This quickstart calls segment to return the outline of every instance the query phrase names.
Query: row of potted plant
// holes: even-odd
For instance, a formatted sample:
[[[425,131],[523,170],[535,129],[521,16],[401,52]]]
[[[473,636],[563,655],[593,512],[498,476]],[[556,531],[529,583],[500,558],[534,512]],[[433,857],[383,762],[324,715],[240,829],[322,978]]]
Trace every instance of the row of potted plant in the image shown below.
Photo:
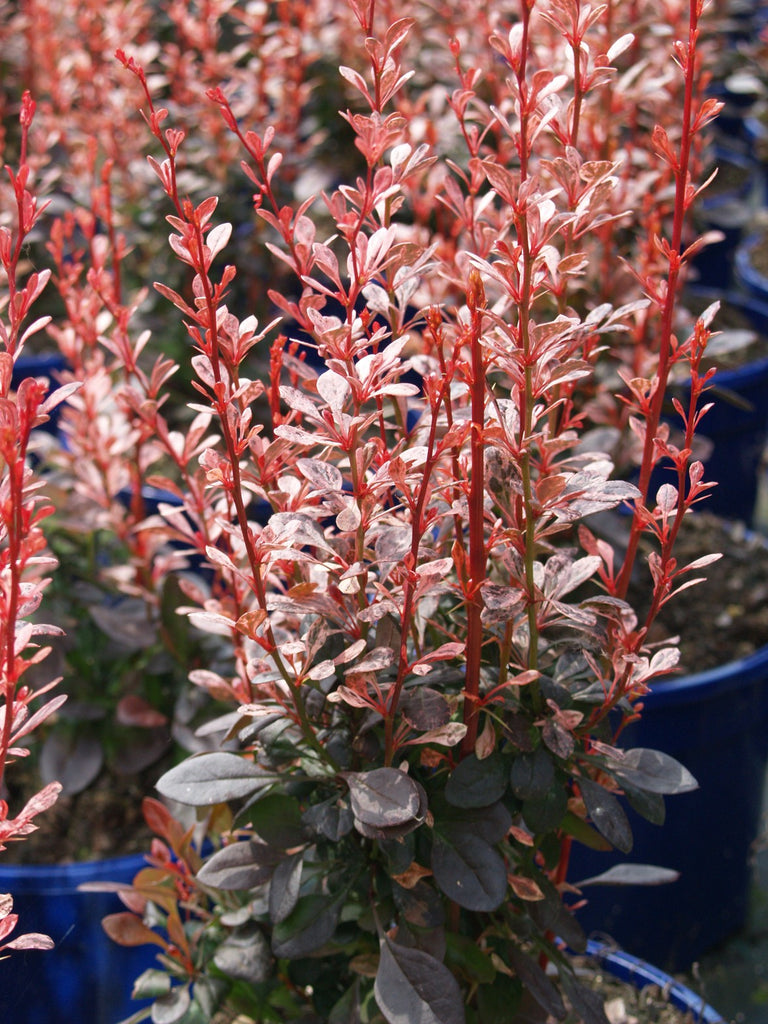
[[[32,729],[42,732],[40,767],[78,791],[114,792],[127,766],[158,786],[120,796],[147,819],[147,858],[82,869],[91,891],[66,901],[46,888],[36,894],[58,949],[14,953],[8,999],[20,1024],[48,1020],[51,996],[28,983],[45,958],[67,980],[86,973],[65,957],[80,938],[93,968],[83,997],[65,996],[79,1020],[111,1023],[131,1012],[115,994],[115,947],[67,934],[83,903],[117,888],[126,908],[105,917],[107,935],[132,952],[139,1020],[193,1024],[237,1012],[252,1021],[477,1021],[604,1016],[600,994],[583,985],[567,950],[585,950],[589,915],[620,932],[584,881],[645,883],[642,904],[700,896],[702,856],[669,888],[692,828],[711,829],[715,790],[744,814],[726,856],[739,863],[756,828],[754,798],[743,795],[766,761],[761,747],[744,777],[718,757],[702,723],[694,730],[702,751],[672,747],[711,706],[728,757],[739,753],[722,716],[745,710],[759,730],[766,719],[762,662],[753,657],[746,691],[718,672],[669,681],[680,655],[660,613],[712,565],[713,551],[677,560],[680,527],[712,491],[695,446],[714,416],[707,350],[718,304],[681,294],[703,244],[692,217],[710,162],[706,141],[720,104],[709,95],[703,4],[523,0],[492,11],[483,3],[396,6],[378,0],[245,6],[223,1],[195,7],[27,4],[7,19],[9,80],[31,87],[4,142],[12,202],[0,249],[9,297],[4,316],[4,752],[9,793]],[[53,396],[35,376],[13,381],[13,367],[44,331],[63,359]],[[654,920],[649,937],[661,959],[690,955],[712,936],[662,936]],[[668,864],[631,815],[660,826],[671,795]],[[52,780],[6,834],[21,837],[61,784]],[[39,604],[69,633],[37,651]],[[743,915],[744,879],[735,881],[716,938]],[[58,660],[69,701],[44,700]],[[48,585],[44,545],[59,557]],[[37,430],[58,407],[54,432]]]

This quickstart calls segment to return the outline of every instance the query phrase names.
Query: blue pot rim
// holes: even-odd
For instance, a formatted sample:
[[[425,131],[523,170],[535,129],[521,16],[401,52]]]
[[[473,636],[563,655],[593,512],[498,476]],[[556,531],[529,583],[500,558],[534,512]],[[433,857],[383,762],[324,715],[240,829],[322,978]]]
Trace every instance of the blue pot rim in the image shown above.
[[[12,894],[14,883],[22,879],[56,882],[66,882],[73,887],[92,880],[111,880],[112,875],[124,875],[130,872],[134,874],[147,865],[146,853],[135,853],[99,860],[80,861],[60,864],[0,864],[0,889],[6,885]]]
[[[697,673],[690,673],[684,676],[657,681],[651,684],[652,690],[643,700],[646,710],[715,698],[754,683],[764,682],[768,684],[768,644],[748,656],[728,662],[723,665]]]
[[[587,954],[596,957],[612,976],[641,988],[647,985],[658,985],[666,994],[671,1004],[680,1010],[691,1012],[694,1020],[700,1024],[725,1024],[723,1016],[706,1003],[703,998],[662,970],[621,950],[590,940],[587,945]]]

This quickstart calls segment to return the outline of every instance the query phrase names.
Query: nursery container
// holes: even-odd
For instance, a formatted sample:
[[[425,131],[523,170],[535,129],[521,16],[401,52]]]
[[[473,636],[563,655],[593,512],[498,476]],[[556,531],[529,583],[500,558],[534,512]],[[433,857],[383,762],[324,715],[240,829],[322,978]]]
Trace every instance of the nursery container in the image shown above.
[[[666,797],[666,820],[662,827],[651,824],[629,810],[635,843],[630,855],[597,853],[574,843],[569,878],[577,884],[623,862],[654,864],[681,872],[678,881],[653,887],[584,885],[584,894],[590,902],[577,914],[587,933],[598,932],[667,969],[681,970],[746,924],[751,884],[751,847],[758,834],[768,751],[768,645],[752,655],[719,668],[658,684],[645,699],[643,717],[622,732],[622,747],[656,748],[676,758],[692,772],[700,785],[697,791]]]
[[[612,977],[630,984],[637,989],[642,989],[648,986],[656,986],[665,993],[670,1004],[683,1013],[690,1015],[691,1024],[724,1024],[724,1018],[712,1007],[706,1004],[703,998],[662,970],[632,955],[597,942],[589,942],[587,951],[589,955],[595,957],[601,965]]]
[[[86,882],[130,882],[146,863],[142,854],[98,861],[56,865],[0,865],[0,891],[11,893],[20,919],[14,935],[34,931],[49,934],[56,944],[52,951],[15,951],[0,963],[0,1019],[6,1024],[46,1024],[66,1020],[78,1024],[116,1024],[147,1004],[130,998],[133,982],[145,970],[154,965],[157,947],[147,946],[132,948],[120,947],[106,936],[100,922],[105,915],[125,909],[115,894],[106,892],[80,892],[77,887]]]

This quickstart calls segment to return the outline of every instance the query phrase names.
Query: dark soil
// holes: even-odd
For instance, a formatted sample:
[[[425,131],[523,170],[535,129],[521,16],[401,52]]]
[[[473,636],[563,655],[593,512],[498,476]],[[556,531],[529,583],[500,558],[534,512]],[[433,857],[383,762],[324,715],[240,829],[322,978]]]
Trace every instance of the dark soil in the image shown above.
[[[154,785],[163,769],[154,765],[141,774],[127,776],[105,771],[86,790],[71,796],[60,796],[56,803],[36,819],[38,829],[18,842],[11,842],[1,856],[3,864],[50,864],[103,859],[148,851],[153,836],[142,817],[142,801],[145,796],[155,795]],[[20,807],[33,791],[34,773],[20,762],[15,762],[6,773],[13,808]]]
[[[706,577],[705,581],[674,595],[663,608],[653,628],[651,639],[655,641],[680,635],[681,671],[691,673],[718,667],[730,661],[750,655],[768,642],[768,541],[758,534],[748,532],[741,524],[732,524],[706,513],[697,512],[685,518],[681,528],[676,549],[677,565],[683,566],[708,553],[719,552],[724,556],[718,561],[691,574],[691,578]],[[643,596],[645,573],[636,580],[638,600]]]
[[[690,1012],[686,1013],[678,1009],[670,1002],[668,993],[656,985],[648,985],[640,990],[612,976],[592,957],[576,957],[576,965],[582,982],[600,992],[604,1002],[604,1008],[610,1024],[694,1024],[694,1017]]]

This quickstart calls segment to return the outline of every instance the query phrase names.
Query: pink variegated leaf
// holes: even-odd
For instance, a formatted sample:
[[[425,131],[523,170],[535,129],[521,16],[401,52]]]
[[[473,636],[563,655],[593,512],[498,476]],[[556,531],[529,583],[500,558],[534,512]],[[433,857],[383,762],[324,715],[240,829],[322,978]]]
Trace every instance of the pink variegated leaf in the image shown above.
[[[366,99],[370,104],[374,104],[371,98],[365,81],[359,73],[353,69],[342,64],[339,68],[339,72],[343,78],[355,87]]]
[[[42,330],[51,322],[52,318],[51,316],[42,316],[34,321],[26,328],[18,342],[19,349],[23,346],[26,341],[35,334]]]
[[[222,223],[213,228],[208,235],[206,239],[206,247],[210,250],[211,260],[226,246],[231,236],[233,226],[229,223]]]
[[[372,700],[358,691],[344,685],[340,685],[339,687],[327,696],[326,700],[331,703],[344,703],[352,707],[359,708],[371,708],[373,704]]]
[[[15,928],[18,921],[18,915],[14,913],[7,913],[0,921],[0,941],[6,938]]]
[[[183,313],[188,316],[193,317],[196,315],[194,310],[187,304],[177,292],[160,282],[154,282],[154,289],[170,301]]]
[[[30,949],[49,950],[54,949],[55,943],[51,937],[40,933],[32,933],[25,934],[3,945],[3,949],[19,950]]]
[[[12,739],[16,742],[33,731],[44,721],[53,714],[67,701],[67,694],[60,694],[43,704],[36,712],[31,715],[17,731],[13,732]]]
[[[27,801],[16,820],[19,821],[29,821],[36,816],[51,807],[56,801],[60,793],[62,788],[60,783],[54,781],[49,783],[41,790]]]

